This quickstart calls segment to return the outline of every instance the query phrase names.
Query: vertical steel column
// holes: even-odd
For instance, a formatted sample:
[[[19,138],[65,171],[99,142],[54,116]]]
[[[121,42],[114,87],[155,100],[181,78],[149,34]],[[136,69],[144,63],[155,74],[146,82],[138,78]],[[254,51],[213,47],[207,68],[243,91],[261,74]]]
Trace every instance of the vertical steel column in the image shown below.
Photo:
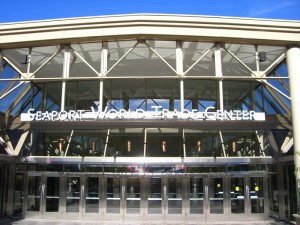
[[[145,128],[144,131],[144,152],[143,156],[146,157],[147,151],[147,128]]]
[[[108,46],[107,42],[103,42],[102,44],[101,61],[101,77],[102,79],[105,75],[106,76],[107,71],[108,59]],[[99,110],[102,111],[103,111],[103,79],[100,80],[99,97]]]
[[[300,94],[299,90],[300,78],[300,68],[299,64],[300,60],[300,47],[293,47],[288,48],[286,57],[287,61],[287,66],[289,79],[291,100],[292,116],[293,131],[294,147],[294,159],[295,167],[296,183],[297,205],[297,213],[300,214],[300,115]]]
[[[184,109],[184,83],[182,78],[180,81],[180,107],[181,113]]]
[[[218,77],[222,77],[222,67],[221,50],[220,43],[217,43],[215,47],[214,57],[215,61],[215,76]],[[219,80],[219,109],[222,110],[224,109],[223,102],[223,81],[221,80]]]
[[[32,47],[29,48],[29,53],[27,61],[27,73],[26,78],[29,78],[30,76],[31,61],[32,49]]]
[[[67,81],[63,80],[69,77],[70,59],[70,55],[69,46],[67,45],[65,46],[64,47],[64,53],[63,70],[63,77],[62,86],[61,103],[61,111],[64,111],[65,109],[65,98],[66,86],[66,82]]]
[[[9,179],[7,179],[8,184],[7,195],[7,203],[6,208],[7,216],[8,216],[12,217],[14,214],[14,197],[15,191],[15,172],[16,164],[14,163],[12,163],[6,166],[10,167],[9,168]],[[24,215],[24,212],[22,212],[22,215]]]
[[[183,58],[182,45],[182,41],[176,41],[176,68],[177,76],[182,77],[183,77]],[[180,108],[182,112],[184,109],[184,82],[182,78],[180,81]]]

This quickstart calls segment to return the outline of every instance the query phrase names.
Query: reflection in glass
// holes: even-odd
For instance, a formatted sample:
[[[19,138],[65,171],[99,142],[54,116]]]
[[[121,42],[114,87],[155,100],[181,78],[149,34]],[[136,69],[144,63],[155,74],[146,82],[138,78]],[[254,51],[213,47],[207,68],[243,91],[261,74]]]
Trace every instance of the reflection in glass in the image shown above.
[[[251,177],[250,180],[250,187],[251,205],[251,213],[264,213],[264,198],[263,181],[263,177]]]
[[[255,46],[253,45],[227,43],[229,44],[225,44],[225,49],[222,48],[222,67],[223,75],[226,76],[251,76],[251,74],[247,68],[241,63],[225,50],[226,49],[230,51],[249,68],[254,71],[256,70],[256,61]]]
[[[140,212],[140,204],[141,200],[140,195],[141,197],[140,188],[140,179],[138,178],[128,178],[127,180],[127,184],[126,203],[126,213],[131,214],[139,214]]]
[[[203,80],[185,80],[184,83],[184,93],[185,95],[184,108],[189,110],[190,112],[192,109],[196,109],[199,111],[204,112],[206,108],[211,107],[217,107],[217,84],[215,81]]]
[[[99,211],[99,178],[97,177],[87,177],[86,180],[86,193],[85,212],[87,213],[98,213]]]
[[[186,153],[188,157],[217,157],[221,156],[221,148],[222,150],[221,144],[220,137],[217,131],[212,131],[208,132],[203,130],[198,130],[186,129],[184,130],[185,138]]]
[[[225,131],[221,134],[223,134],[223,139],[227,156],[231,157],[256,156],[263,156],[263,154],[260,148],[255,131],[247,130],[249,131]]]
[[[147,156],[150,157],[180,157],[184,154],[183,153],[182,134],[180,130],[176,129],[170,129],[169,131],[165,131],[162,129],[147,129]]]
[[[46,196],[46,212],[58,212],[59,210],[59,189],[59,177],[47,177]]]
[[[168,181],[168,213],[171,214],[181,214],[182,212],[182,179],[176,178],[169,178]]]
[[[101,55],[102,43],[98,42],[96,43],[73,43],[71,46],[72,49],[68,50],[71,52],[71,63],[69,75],[71,77],[96,77],[97,75],[92,69],[88,67],[88,65],[79,57],[74,55],[76,54],[72,51],[74,51],[82,57],[83,57],[86,62],[97,71],[100,67],[101,61]]]
[[[44,97],[43,101],[44,101],[43,109],[44,113],[46,111],[58,111],[61,109],[61,105],[62,87],[62,83],[60,82],[56,82],[58,83],[45,83],[44,87],[44,91],[43,95]]]
[[[244,199],[245,194],[244,189],[244,178],[238,177],[234,178],[231,178],[231,213],[235,213],[236,214],[245,212]]]
[[[119,214],[120,214],[121,193],[120,186],[120,178],[107,178],[107,184],[106,203],[106,213]]]
[[[98,98],[99,92],[99,82],[91,81],[83,81],[77,82],[79,81],[75,82],[67,82],[66,85],[66,102],[65,109],[68,110],[82,110],[91,111],[91,107],[92,107],[96,110],[97,110],[97,106],[94,101],[98,101],[99,97]]]
[[[231,110],[251,110],[252,108],[252,99],[251,82],[246,81],[240,82],[242,81],[223,81],[223,85],[224,103],[224,109],[228,111]]]
[[[190,189],[189,193],[190,205],[190,214],[203,214],[204,198],[203,179],[204,178],[190,178]]]
[[[42,190],[41,177],[39,176],[28,176],[28,188],[27,207],[27,211],[40,211],[40,207],[41,195]]]
[[[184,41],[182,47],[183,52],[185,57],[183,59],[184,71],[186,71],[200,58],[210,49],[213,47],[213,43],[198,42],[194,42]],[[196,65],[192,67],[192,69],[188,71],[187,76],[214,76],[214,55],[213,57],[214,52],[212,49],[209,53],[199,61]]]
[[[213,214],[223,214],[224,212],[224,193],[223,178],[212,178],[210,179],[209,188],[209,195],[210,209],[210,213]]]
[[[24,190],[23,186],[24,178],[24,174],[16,174],[15,177],[15,182],[14,199],[14,216],[17,216],[22,215],[23,198],[24,193],[23,190]]]
[[[109,77],[115,77],[150,76],[173,76],[174,72],[155,54],[149,48],[146,44],[146,42],[140,41],[138,43],[134,40],[125,41],[121,41],[113,42],[108,42],[109,57],[108,64],[108,68],[111,68],[130,48],[134,48],[126,56],[122,61],[122,63],[118,63],[107,75]],[[148,40],[147,44],[151,45],[163,58],[175,65],[175,41],[166,41]]]
[[[143,156],[144,146],[144,129],[140,128],[136,128],[138,129],[116,129],[110,130],[107,148],[106,152],[106,156],[128,157],[133,156],[138,157]]]
[[[66,206],[66,211],[67,213],[74,212],[79,212],[79,207],[81,195],[80,194],[80,178],[78,177],[67,177],[66,190],[67,188]]]
[[[161,214],[162,212],[162,183],[161,178],[150,178],[149,180],[148,191],[149,189],[148,196],[148,214]]]

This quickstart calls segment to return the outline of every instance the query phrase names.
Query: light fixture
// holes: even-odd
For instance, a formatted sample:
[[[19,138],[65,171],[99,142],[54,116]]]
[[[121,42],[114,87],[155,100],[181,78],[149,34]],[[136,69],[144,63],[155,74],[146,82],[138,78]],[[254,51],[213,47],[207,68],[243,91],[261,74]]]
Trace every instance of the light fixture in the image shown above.
[[[162,140],[162,151],[165,152],[166,152],[167,141],[166,143],[165,139],[163,142]]]
[[[199,153],[201,150],[201,140],[198,140],[197,143],[197,149]]]
[[[96,152],[96,143],[95,139],[92,143],[92,151],[95,152]]]
[[[236,152],[236,141],[234,139],[232,142],[232,151],[235,152]]]
[[[127,151],[130,152],[131,152],[131,141],[129,139],[127,142]]]
[[[258,58],[259,62],[265,62],[266,60],[266,52],[258,52]]]
[[[59,139],[59,151],[61,152],[63,149],[64,139]]]

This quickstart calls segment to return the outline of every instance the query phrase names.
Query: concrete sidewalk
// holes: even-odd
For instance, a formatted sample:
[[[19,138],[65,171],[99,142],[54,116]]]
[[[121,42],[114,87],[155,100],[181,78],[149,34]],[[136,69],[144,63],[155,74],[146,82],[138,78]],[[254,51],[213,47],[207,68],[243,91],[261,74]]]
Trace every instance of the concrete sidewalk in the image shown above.
[[[56,221],[58,220],[40,219],[16,219],[0,218],[0,224],[3,225],[242,225],[240,224],[247,225],[294,225],[297,223],[293,222],[277,221],[273,220],[265,221],[231,221],[209,222],[200,222],[198,221],[185,223],[183,222],[141,222],[138,221],[134,222],[108,222],[94,221],[72,220],[62,220]]]

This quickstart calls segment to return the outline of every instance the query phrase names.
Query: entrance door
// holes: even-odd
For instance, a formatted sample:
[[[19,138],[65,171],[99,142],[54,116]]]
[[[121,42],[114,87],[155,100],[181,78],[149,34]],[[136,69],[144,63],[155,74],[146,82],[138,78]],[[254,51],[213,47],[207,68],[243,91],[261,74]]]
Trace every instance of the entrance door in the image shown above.
[[[191,177],[189,178],[188,187],[189,196],[188,201],[188,207],[189,211],[187,213],[189,220],[194,221],[206,221],[207,217],[207,188],[205,184],[207,179],[202,177]]]
[[[103,207],[101,207],[101,201],[100,196],[102,189],[103,191],[101,179],[102,178],[97,175],[86,175],[84,178],[84,185],[83,210],[83,219],[86,220],[96,220],[98,221],[102,219],[103,212],[102,211]]]
[[[56,218],[56,219],[61,217],[61,206],[60,208],[61,203],[60,178],[58,174],[49,174],[29,173],[27,177],[26,196],[26,217],[37,218]]]
[[[142,221],[142,217],[144,213],[143,209],[144,207],[144,196],[145,198],[144,189],[144,183],[142,178],[138,177],[128,177],[124,180],[125,190],[125,211],[124,209],[125,216],[125,220],[128,221]]]
[[[168,176],[166,182],[166,188],[163,188],[167,191],[165,201],[166,206],[166,211],[165,213],[167,222],[173,220],[178,221],[182,221],[184,218],[185,207],[184,206],[184,201],[186,198],[186,189],[185,187],[186,183],[186,179],[180,176],[178,177],[174,177]]]
[[[267,190],[267,181],[266,177],[260,176],[251,176],[247,179],[249,179],[249,184],[248,189],[249,187],[249,195],[250,199],[248,208],[249,220],[262,220],[267,218],[268,217],[267,213],[269,208],[268,201],[266,201],[268,195]]]
[[[105,188],[104,193],[105,199],[105,203],[104,210],[105,208],[104,216],[104,220],[107,221],[123,221],[124,219],[124,213],[125,205],[124,198],[125,194],[124,179],[121,177],[112,176],[114,177],[106,177],[105,182]]]
[[[147,187],[146,191],[147,195],[146,200],[146,208],[147,210],[145,214],[145,220],[152,221],[161,221],[165,220],[165,212],[166,204],[164,200],[164,196],[166,192],[166,190],[165,181],[161,178],[163,177],[149,177],[147,180]]]
[[[229,184],[230,196],[229,211],[229,215],[228,219],[231,220],[246,220],[248,219],[246,206],[248,205],[249,199],[248,186],[246,186],[246,177],[242,176],[238,176],[236,177],[229,177]]]
[[[105,177],[105,183],[104,194],[105,198],[104,209],[105,209],[104,216],[104,221],[135,221],[141,221],[143,213],[142,209],[146,207],[142,207],[144,203],[143,199],[144,193],[142,178],[138,177],[131,177],[121,176],[119,177]]]
[[[149,221],[181,221],[184,219],[185,211],[185,207],[184,200],[187,199],[187,195],[185,186],[186,182],[184,178],[180,176],[165,176],[161,177],[148,177],[146,184],[146,191],[147,195],[146,199],[146,206],[145,219]]]
[[[66,174],[68,175],[64,176],[63,188],[65,196],[64,201],[65,199],[64,203],[63,218],[66,219],[72,220],[73,219],[82,219],[82,206],[83,204],[82,199],[84,188],[82,180],[80,175],[76,175]]]
[[[229,179],[230,194],[229,213],[228,220],[263,220],[268,217],[267,213],[268,209],[268,203],[269,202],[265,201],[267,194],[267,182],[266,177],[249,175],[242,176],[231,176],[227,179]]]
[[[207,220],[211,221],[222,220],[226,220],[225,207],[227,196],[227,189],[225,183],[225,177],[223,176],[221,177],[213,177],[207,178],[207,182],[205,186],[205,193],[207,196],[206,208],[207,216]]]

